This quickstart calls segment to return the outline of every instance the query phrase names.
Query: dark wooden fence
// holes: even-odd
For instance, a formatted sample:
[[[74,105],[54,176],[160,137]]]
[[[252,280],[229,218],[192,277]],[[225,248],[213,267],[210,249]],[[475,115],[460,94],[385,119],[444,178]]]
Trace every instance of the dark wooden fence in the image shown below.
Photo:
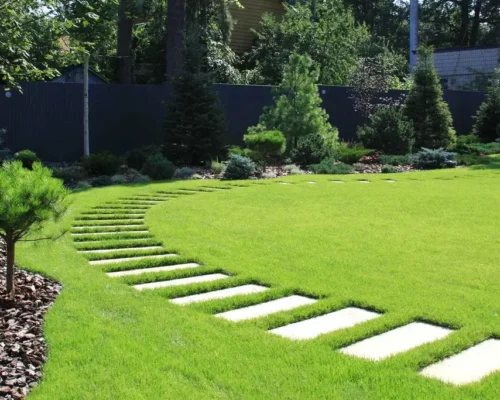
[[[0,129],[6,129],[6,145],[14,151],[27,148],[35,151],[43,160],[57,162],[76,160],[81,157],[83,150],[83,121],[82,84],[31,83],[23,86],[23,94],[13,91],[9,98],[0,86]],[[90,85],[90,132],[92,152],[107,150],[120,154],[138,146],[155,143],[161,143],[163,135],[163,122],[167,102],[171,94],[170,85]],[[256,124],[264,106],[272,104],[272,88],[268,86],[215,85],[225,110],[228,127],[227,144],[241,144],[243,136],[249,126]],[[330,122],[339,129],[341,138],[345,140],[355,140],[357,127],[366,121],[355,112],[349,97],[349,87],[320,86],[324,107],[330,116]],[[449,103],[457,133],[468,133],[473,125],[473,116],[486,96],[482,92],[445,91],[445,100]],[[392,96],[398,96],[405,92],[393,91]]]

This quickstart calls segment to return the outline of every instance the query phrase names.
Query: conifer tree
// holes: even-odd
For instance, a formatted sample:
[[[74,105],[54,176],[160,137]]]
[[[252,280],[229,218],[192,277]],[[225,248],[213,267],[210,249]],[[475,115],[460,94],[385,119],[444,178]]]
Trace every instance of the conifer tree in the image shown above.
[[[452,125],[452,116],[447,103],[443,99],[443,93],[437,72],[433,64],[433,51],[432,47],[421,47],[418,52],[418,60],[413,79],[413,84],[405,102],[405,115],[409,120],[413,121],[415,132],[415,148],[449,148],[456,140],[456,133]]]
[[[484,142],[491,142],[500,139],[500,69],[498,69],[493,77],[491,86],[488,89],[487,98],[478,111],[476,118],[476,123],[473,129],[473,133],[481,138]]]
[[[178,165],[199,165],[221,155],[223,139],[226,132],[226,127],[224,111],[219,101],[218,96],[213,87],[211,77],[206,68],[206,59],[207,49],[203,39],[203,35],[199,29],[193,28],[191,33],[187,36],[185,45],[182,69],[174,81],[172,98],[168,105],[167,114],[165,122],[165,156]]]

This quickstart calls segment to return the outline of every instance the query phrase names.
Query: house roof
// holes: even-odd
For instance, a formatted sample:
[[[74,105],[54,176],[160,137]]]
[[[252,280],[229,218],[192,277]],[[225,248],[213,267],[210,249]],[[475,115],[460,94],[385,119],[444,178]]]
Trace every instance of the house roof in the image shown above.
[[[60,76],[57,77],[53,79],[55,79],[66,74],[70,72],[72,72],[78,69],[83,69],[85,65],[81,64],[76,64],[78,65],[69,66],[64,68],[60,70]],[[89,74],[91,74],[105,83],[110,83],[109,80],[91,68],[89,66]]]

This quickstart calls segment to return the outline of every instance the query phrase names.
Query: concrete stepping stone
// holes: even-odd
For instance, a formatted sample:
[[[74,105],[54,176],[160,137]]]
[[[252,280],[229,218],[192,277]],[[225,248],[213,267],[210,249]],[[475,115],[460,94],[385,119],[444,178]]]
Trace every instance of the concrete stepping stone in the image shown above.
[[[122,231],[102,232],[93,232],[75,233],[71,233],[72,236],[77,236],[96,235],[115,235],[119,234],[132,233],[136,234],[137,233],[149,233],[149,231],[147,230],[139,230],[137,231]],[[121,240],[123,239],[118,239]]]
[[[286,297],[251,306],[233,310],[214,315],[216,317],[235,322],[253,319],[284,311],[288,311],[295,308],[315,303],[318,300],[296,295]]]
[[[358,324],[380,317],[382,314],[358,308],[351,307],[320,316],[270,330],[269,332],[280,336],[294,340],[304,340],[313,339],[323,334],[329,333],[343,329],[350,328]]]
[[[354,344],[343,349],[340,351],[344,354],[375,361],[381,360],[400,353],[408,351],[424,344],[433,342],[442,339],[452,333],[452,330],[420,322],[414,322],[402,327],[381,334]]]
[[[280,184],[284,185],[288,185],[291,183],[287,182],[277,182]]]
[[[114,252],[138,251],[155,250],[161,249],[164,247],[160,246],[144,246],[142,247],[128,247],[116,248],[102,249],[82,250],[78,250],[79,253],[94,254],[96,254]]]
[[[357,182],[364,184],[372,183],[370,181],[366,180],[360,180]]]
[[[95,260],[89,261],[89,265],[103,265],[110,264],[127,262],[134,261],[141,261],[154,259],[175,257],[179,256],[176,254],[163,254],[159,255],[150,255],[138,256],[119,258],[115,258],[99,260]]]
[[[142,225],[140,224],[133,224],[131,225],[86,225],[78,226],[74,226],[71,228],[75,230],[86,229],[91,229],[110,228],[132,228],[139,227]],[[129,232],[131,231],[126,231]]]
[[[339,180],[333,180],[332,183],[343,184],[345,184],[345,181]]]
[[[72,226],[75,227],[102,226],[99,224],[106,224],[114,226],[121,226],[125,224],[137,225],[144,224],[144,218],[140,219],[127,219],[123,220],[119,219],[113,220],[77,220],[76,224]]]
[[[210,282],[218,280],[230,278],[230,276],[225,274],[217,273],[213,273],[215,274],[210,274],[192,277],[186,278],[175,279],[166,281],[155,282],[144,284],[134,285],[133,287],[138,290],[145,290],[162,288],[186,285],[198,283]]]
[[[396,183],[396,181],[394,180],[387,179],[389,180],[384,180],[388,183]]]
[[[196,263],[186,263],[184,264],[180,264],[165,266],[146,268],[136,269],[123,271],[111,272],[106,273],[107,277],[116,278],[127,276],[131,276],[140,275],[146,273],[150,273],[165,272],[179,270],[197,268],[201,266]]]
[[[444,382],[456,385],[464,385],[480,381],[487,376],[496,372],[500,372],[500,340],[490,339],[449,358],[425,368],[421,372],[422,376],[438,379]]]
[[[311,181],[309,181],[308,184],[317,184],[317,182]]]
[[[259,293],[267,290],[270,288],[258,285],[250,284],[236,287],[213,291],[205,293],[197,294],[169,300],[173,303],[180,305],[185,305],[195,303],[208,301],[212,300],[229,298],[234,296],[243,295],[247,295]]]

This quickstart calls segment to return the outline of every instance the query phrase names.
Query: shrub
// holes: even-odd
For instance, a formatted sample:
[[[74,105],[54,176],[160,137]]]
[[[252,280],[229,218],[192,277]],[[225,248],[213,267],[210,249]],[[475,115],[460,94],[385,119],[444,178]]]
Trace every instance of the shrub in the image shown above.
[[[458,165],[468,166],[477,165],[488,165],[490,162],[489,158],[484,156],[480,156],[473,154],[458,154],[456,159]]]
[[[280,131],[264,131],[260,133],[250,134],[244,135],[244,141],[247,147],[256,154],[257,157],[264,167],[268,164],[272,157],[280,156],[285,150],[286,139]]]
[[[223,110],[212,84],[212,77],[205,72],[207,48],[199,41],[199,34],[196,30],[186,37],[182,69],[174,81],[172,98],[168,105],[167,116],[165,122],[165,155],[177,164],[198,165],[222,155],[222,141],[227,129]]]
[[[374,150],[369,149],[365,149],[355,145],[349,148],[347,145],[341,145],[336,151],[334,156],[337,160],[347,164],[353,164],[359,162],[363,157],[368,156],[374,154]]]
[[[177,178],[184,179],[188,179],[192,178],[195,173],[195,172],[192,168],[186,167],[182,167],[184,168],[177,169],[175,172],[175,177]]]
[[[381,155],[380,158],[380,163],[384,165],[399,166],[403,166],[410,165],[413,163],[413,159],[412,155]]]
[[[228,163],[223,175],[223,179],[228,180],[241,180],[250,178],[256,171],[256,166],[254,162],[248,158],[237,155],[231,155]]]
[[[472,144],[469,146],[472,152],[478,154],[490,155],[495,154],[500,154],[500,142],[491,142],[493,143],[488,143],[484,144],[482,143]]]
[[[9,149],[4,145],[4,141],[3,137],[6,132],[6,130],[4,129],[0,129],[0,166],[4,161],[9,159],[11,155],[10,149]]]
[[[382,169],[382,173],[397,173],[399,172],[398,169],[391,165],[383,165]]]
[[[500,69],[498,69],[492,80],[492,84],[488,89],[486,100],[480,107],[476,116],[476,123],[473,129],[473,133],[478,136],[484,141],[492,142],[499,138],[500,138]]]
[[[176,169],[174,165],[167,159],[161,155],[157,154],[149,157],[145,163],[142,169],[142,173],[148,176],[153,180],[167,180],[172,179],[175,173]]]
[[[106,175],[105,175],[94,178],[92,181],[92,186],[95,187],[103,187],[113,185],[113,181],[111,177]]]
[[[379,106],[375,113],[370,116],[371,124],[358,128],[358,137],[365,147],[372,148],[387,154],[395,154],[399,155],[411,153],[415,141],[414,136],[414,131],[412,122],[407,120],[401,107],[391,106]]]
[[[224,171],[225,165],[222,163],[218,161],[212,161],[211,164],[211,170],[215,175],[219,175]]]
[[[118,157],[108,152],[102,152],[93,154],[83,158],[83,166],[90,176],[100,176],[105,175],[109,176],[113,175],[117,173],[121,164],[121,159]]]
[[[434,66],[433,55],[433,48],[421,47],[418,52],[418,62],[413,77],[413,84],[405,102],[404,113],[407,118],[412,121],[415,132],[415,147],[419,149],[422,148],[448,148],[453,145],[456,140],[456,134],[452,124],[452,117],[448,105],[443,99],[443,92],[441,86],[439,77]]]
[[[309,168],[313,173],[318,174],[350,174],[354,172],[352,166],[343,163],[339,163],[333,158],[329,158],[322,161],[318,164],[314,164],[309,166]]]
[[[73,191],[82,191],[90,189],[92,186],[89,182],[85,181],[79,181],[81,182],[77,182],[73,189]]]
[[[123,184],[124,184],[128,183],[127,177],[124,175],[115,175],[111,177],[112,184],[118,185]]]
[[[6,285],[7,293],[13,296],[15,291],[14,267],[15,259],[15,246],[18,241],[24,238],[31,232],[41,227],[42,222],[60,217],[66,210],[64,199],[68,193],[60,180],[52,178],[52,171],[35,162],[32,170],[25,169],[20,161],[6,163],[0,170],[0,236],[4,239],[6,246]]]
[[[450,149],[451,150],[458,153],[462,154],[463,153],[473,153],[474,151],[471,147],[471,145],[479,144],[480,140],[478,136],[474,135],[463,135],[457,137],[457,141],[456,142]]]
[[[73,184],[77,182],[85,179],[87,175],[83,167],[79,166],[71,166],[67,167],[53,168],[53,177],[63,180],[64,184]]]
[[[21,162],[24,168],[32,170],[34,162],[40,162],[40,160],[38,156],[32,151],[28,150],[22,150],[14,154],[14,159]]]
[[[443,150],[442,148],[438,149],[430,149],[424,148],[414,156],[414,164],[416,168],[423,169],[432,169],[453,168],[457,166],[456,157],[456,153],[448,152]]]
[[[294,163],[304,167],[308,165],[319,163],[324,159],[331,157],[334,153],[338,145],[337,140],[338,136],[338,132],[336,128],[333,128],[331,132],[325,136],[318,134],[310,134],[303,137],[299,138],[297,144],[290,153],[290,160]]]
[[[148,157],[161,153],[161,147],[155,146],[145,146],[129,151],[125,156],[125,160],[128,167],[138,170],[142,169],[142,168]]]
[[[302,175],[306,173],[304,170],[303,170],[298,166],[294,164],[288,164],[290,165],[286,165],[282,168],[290,175]]]
[[[123,175],[127,178],[127,182],[132,183],[146,183],[150,182],[150,178],[147,176],[142,174],[136,170],[131,168],[130,168],[123,172]]]

